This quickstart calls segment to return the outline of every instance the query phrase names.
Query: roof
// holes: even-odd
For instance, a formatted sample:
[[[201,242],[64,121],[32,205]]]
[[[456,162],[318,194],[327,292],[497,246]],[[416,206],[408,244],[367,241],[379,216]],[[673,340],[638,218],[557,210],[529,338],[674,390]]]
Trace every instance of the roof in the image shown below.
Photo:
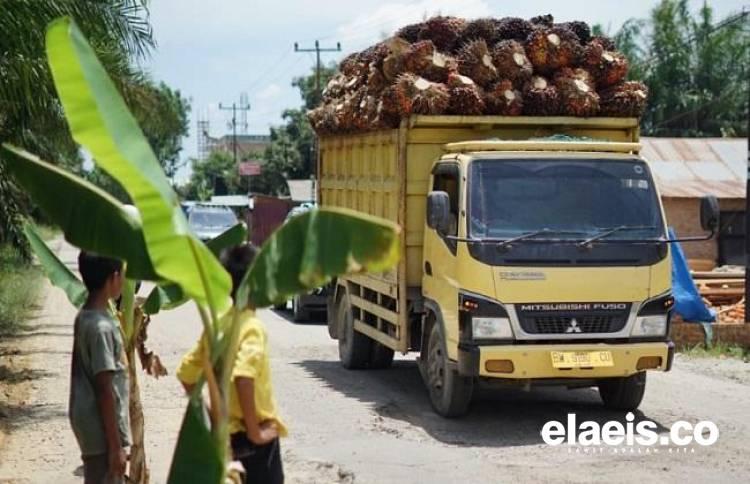
[[[248,207],[250,202],[250,198],[246,195],[225,195],[221,196],[212,196],[210,202],[203,202],[200,204],[207,205],[225,206],[238,207]]]
[[[271,139],[270,135],[248,134],[237,134],[236,136],[238,143],[270,143]],[[234,135],[228,134],[223,136],[219,139],[223,141],[233,142]]]
[[[315,192],[314,181],[309,179],[304,179],[300,180],[287,180],[287,184],[289,188],[291,200],[296,203],[310,202],[314,202],[316,196]]]
[[[641,154],[649,163],[662,196],[677,198],[695,198],[709,193],[721,198],[745,198],[748,149],[747,139],[737,138],[653,138],[643,137],[641,141]]]

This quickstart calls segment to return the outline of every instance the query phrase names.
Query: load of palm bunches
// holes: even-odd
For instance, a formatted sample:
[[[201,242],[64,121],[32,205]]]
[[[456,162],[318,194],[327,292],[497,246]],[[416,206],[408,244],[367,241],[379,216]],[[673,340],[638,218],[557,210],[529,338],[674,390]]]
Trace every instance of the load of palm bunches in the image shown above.
[[[398,127],[401,120],[414,114],[431,115],[459,115],[617,117],[640,117],[645,107],[649,89],[638,81],[627,81],[628,61],[609,38],[593,35],[589,26],[583,22],[556,23],[550,14],[526,20],[519,18],[482,18],[470,21],[455,17],[437,16],[422,22],[405,26],[389,39],[346,57],[324,91],[321,105],[309,112],[310,121],[318,134],[346,133]]]

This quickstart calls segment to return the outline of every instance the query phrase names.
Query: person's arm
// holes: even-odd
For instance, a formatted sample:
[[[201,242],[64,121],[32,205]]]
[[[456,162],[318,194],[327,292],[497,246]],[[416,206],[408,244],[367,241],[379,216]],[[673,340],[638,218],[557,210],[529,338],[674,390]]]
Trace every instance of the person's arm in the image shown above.
[[[124,476],[127,460],[127,455],[122,447],[117,422],[115,403],[115,398],[113,388],[113,371],[101,371],[95,375],[96,392],[96,396],[104,431],[108,452],[108,474],[112,476],[119,477]]]
[[[259,422],[257,416],[255,402],[255,398],[254,379],[245,377],[236,377],[234,381],[237,392],[239,402],[242,412],[248,439],[253,443],[257,445],[265,445],[271,442],[278,437],[278,431],[277,427],[273,421]]]

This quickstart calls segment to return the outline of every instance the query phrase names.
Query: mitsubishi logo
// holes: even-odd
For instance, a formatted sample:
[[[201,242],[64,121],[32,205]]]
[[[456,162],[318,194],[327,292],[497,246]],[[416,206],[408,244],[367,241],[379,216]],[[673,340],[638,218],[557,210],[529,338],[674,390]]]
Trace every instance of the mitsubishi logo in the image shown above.
[[[572,318],[569,327],[567,328],[565,332],[568,333],[581,333],[582,329],[578,326],[578,321],[574,318]]]

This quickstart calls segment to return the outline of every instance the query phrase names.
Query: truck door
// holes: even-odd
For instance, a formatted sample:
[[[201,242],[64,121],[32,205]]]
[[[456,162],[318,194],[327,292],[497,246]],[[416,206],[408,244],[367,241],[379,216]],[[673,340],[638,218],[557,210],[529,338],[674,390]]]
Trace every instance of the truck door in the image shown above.
[[[425,230],[423,250],[424,257],[423,264],[423,293],[429,304],[436,304],[443,321],[448,354],[451,359],[457,359],[458,327],[458,285],[456,275],[456,264],[457,242],[439,234],[425,225]],[[460,168],[458,164],[450,162],[436,164],[433,169],[431,187],[431,191],[443,191],[449,194],[450,204],[451,221],[447,236],[458,236],[459,231],[460,181]]]

